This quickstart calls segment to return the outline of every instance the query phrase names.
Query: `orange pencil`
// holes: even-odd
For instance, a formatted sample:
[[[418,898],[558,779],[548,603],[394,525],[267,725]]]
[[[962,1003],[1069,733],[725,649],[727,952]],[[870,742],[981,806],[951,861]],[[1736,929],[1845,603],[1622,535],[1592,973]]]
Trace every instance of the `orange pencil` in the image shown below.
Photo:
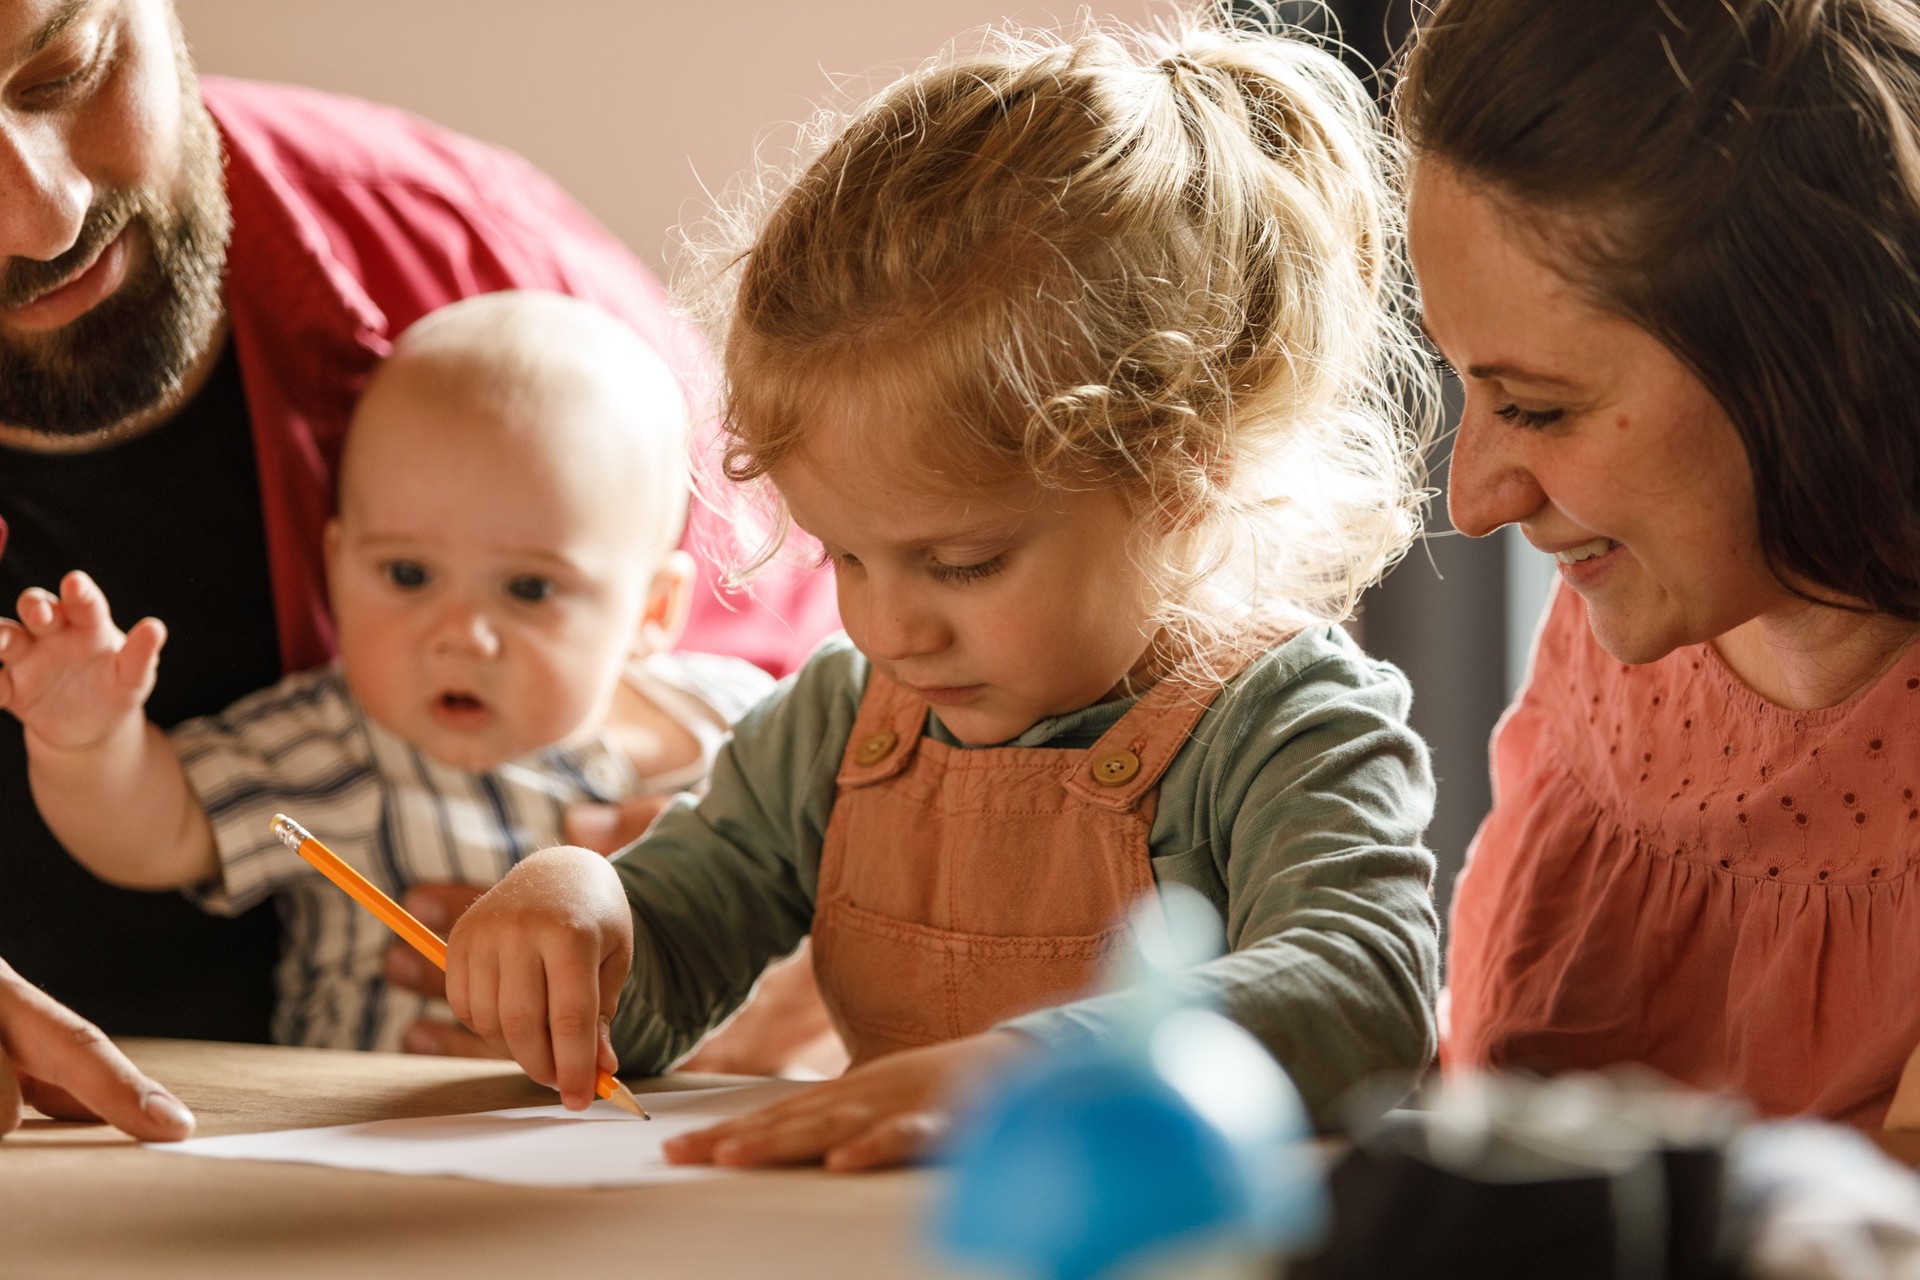
[[[277,813],[270,824],[274,835],[444,972],[448,949],[445,942],[288,816]],[[605,1070],[598,1072],[596,1095],[645,1120],[652,1117],[625,1086]]]

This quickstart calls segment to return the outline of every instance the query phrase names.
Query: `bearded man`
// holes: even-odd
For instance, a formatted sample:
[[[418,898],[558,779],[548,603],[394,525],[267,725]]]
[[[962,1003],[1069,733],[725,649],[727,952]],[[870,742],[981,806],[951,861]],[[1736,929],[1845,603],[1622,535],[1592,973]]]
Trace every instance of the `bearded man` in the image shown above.
[[[522,160],[387,108],[293,88],[196,78],[170,0],[8,0],[0,6],[0,522],[0,600],[83,567],[101,584],[124,625],[149,614],[166,619],[171,640],[148,714],[165,727],[332,657],[320,549],[342,434],[363,381],[394,335],[430,309],[475,292],[524,287],[572,292],[622,316],[698,386],[701,354],[669,317],[658,285],[606,231]],[[271,913],[216,920],[177,898],[100,885],[69,860],[36,817],[18,723],[0,716],[0,955],[109,1033],[265,1040],[278,930]],[[815,575],[771,582],[741,608],[698,591],[686,647],[747,656],[779,674],[834,625],[830,586]]]

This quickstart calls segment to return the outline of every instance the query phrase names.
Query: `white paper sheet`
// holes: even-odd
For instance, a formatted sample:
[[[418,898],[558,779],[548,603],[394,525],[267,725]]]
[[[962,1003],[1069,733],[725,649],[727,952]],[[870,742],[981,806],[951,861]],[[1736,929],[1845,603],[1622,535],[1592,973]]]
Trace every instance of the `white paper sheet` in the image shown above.
[[[402,1119],[329,1127],[204,1138],[169,1144],[148,1144],[151,1150],[215,1158],[305,1163],[413,1175],[448,1175],[495,1182],[556,1187],[624,1186],[725,1176],[709,1166],[669,1166],[660,1149],[665,1140],[773,1102],[806,1085],[777,1081],[740,1086],[638,1095],[654,1119],[646,1122],[600,1099],[580,1113],[555,1105],[451,1116]]]

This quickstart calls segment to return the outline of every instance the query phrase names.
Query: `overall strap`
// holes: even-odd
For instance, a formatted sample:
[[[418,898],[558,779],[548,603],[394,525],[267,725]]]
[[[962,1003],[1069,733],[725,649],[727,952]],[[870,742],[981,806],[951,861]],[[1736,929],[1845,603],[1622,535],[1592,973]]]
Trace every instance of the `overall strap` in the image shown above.
[[[835,782],[841,788],[864,786],[896,777],[912,762],[925,725],[928,706],[917,694],[870,668],[870,673]]]
[[[1228,682],[1239,675],[1261,650],[1238,649],[1221,654],[1216,664],[1217,679],[1202,683],[1175,678],[1163,680],[1143,695],[1123,717],[1098,740],[1064,783],[1065,788],[1091,804],[1116,811],[1133,809],[1152,793],[1200,720]]]

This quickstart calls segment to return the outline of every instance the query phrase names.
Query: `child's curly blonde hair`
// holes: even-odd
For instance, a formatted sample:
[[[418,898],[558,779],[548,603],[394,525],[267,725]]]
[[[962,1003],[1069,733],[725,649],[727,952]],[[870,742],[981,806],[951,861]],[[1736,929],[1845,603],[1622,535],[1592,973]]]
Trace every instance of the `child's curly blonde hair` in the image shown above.
[[[751,211],[720,217],[686,290],[721,345],[725,475],[758,490],[838,397],[872,394],[909,407],[921,457],[956,476],[1025,474],[1046,488],[1120,486],[1141,520],[1176,533],[1141,540],[1143,566],[1160,593],[1163,637],[1188,661],[1279,619],[1344,616],[1418,532],[1419,462],[1434,404],[1432,367],[1409,324],[1394,150],[1363,87],[1335,58],[1309,43],[1187,19],[1150,34],[1090,26],[1069,35],[993,33],[982,52],[941,56],[846,115],[816,119],[789,181],[760,174]],[[748,570],[777,553],[789,527],[776,493],[767,493],[775,521]]]

